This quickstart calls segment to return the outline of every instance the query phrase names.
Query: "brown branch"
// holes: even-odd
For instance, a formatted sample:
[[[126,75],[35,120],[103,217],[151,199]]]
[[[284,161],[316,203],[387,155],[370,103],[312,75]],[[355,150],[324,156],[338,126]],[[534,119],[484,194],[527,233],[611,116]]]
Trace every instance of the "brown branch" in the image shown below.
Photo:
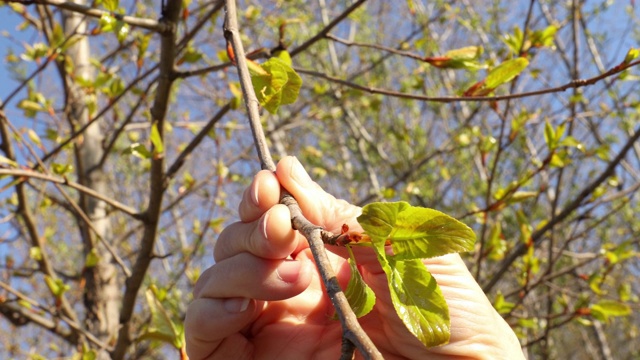
[[[640,137],[640,127],[638,127],[614,159],[610,162],[605,170],[593,181],[588,185],[568,204],[563,209],[560,213],[554,216],[541,228],[535,231],[531,236],[532,247],[543,239],[543,235],[565,219],[577,209],[587,197],[589,197],[598,186],[615,173],[615,169]],[[499,269],[490,276],[490,280],[482,287],[485,292],[489,292],[498,282],[516,260],[527,252],[527,245],[521,242],[514,249],[502,262]]]
[[[359,0],[355,2],[342,13],[335,18],[314,36],[302,44],[291,51],[290,53],[292,57],[304,51],[316,42],[322,39],[337,25],[354,11],[360,7],[367,0]]]
[[[30,322],[35,324],[59,336],[74,345],[78,345],[78,340],[77,336],[66,328],[58,321],[54,321],[40,315],[33,311],[22,306],[13,306],[7,302],[0,302],[0,313],[6,316],[8,320],[18,326],[23,326]],[[101,348],[107,349],[110,347],[98,339],[92,334],[86,331],[75,322],[64,316],[60,318],[70,327],[80,333],[97,346]],[[0,287],[24,301],[53,315],[53,311],[44,307],[34,300],[22,293],[14,289],[9,285],[0,280]]]
[[[169,181],[173,177],[183,164],[187,157],[190,155],[213,128],[231,108],[231,104],[228,103],[220,109],[209,121],[191,141],[169,168],[165,175],[165,188]]]
[[[295,199],[289,194],[285,192],[281,199],[281,203],[287,205],[291,213],[293,227],[303,234],[307,239],[325,287],[342,325],[343,331],[343,341],[348,341],[354,344],[366,359],[382,359],[382,356],[359,323],[338,283],[337,279],[329,262],[321,235],[322,228],[311,223],[303,216],[302,212]],[[255,143],[260,160],[262,169],[267,169],[272,171],[276,168],[269,151],[262,127],[259,114],[259,103],[252,86],[238,27],[235,0],[226,0],[226,13],[224,33],[227,40],[232,44],[236,59],[243,94]],[[298,53],[306,48],[301,46],[298,50]],[[353,5],[358,5],[365,1],[360,1]],[[327,32],[331,29],[327,26]],[[334,20],[333,24],[338,23]]]
[[[299,73],[323,79],[345,86],[373,94],[379,94],[399,98],[433,102],[449,103],[458,102],[490,102],[530,97],[554,93],[563,92],[569,89],[579,88],[589,86],[640,64],[640,59],[628,64],[621,64],[600,75],[587,79],[577,79],[560,86],[539,90],[514,94],[495,96],[481,96],[477,97],[467,96],[445,96],[437,97],[412,94],[366,86],[358,84],[319,72],[306,69],[294,68]]]
[[[58,182],[52,182],[54,186],[61,194],[74,211],[76,212],[89,228],[97,237],[100,242],[104,245],[107,250],[113,257],[116,262],[121,268],[127,277],[131,275],[131,272],[122,259],[108,241],[106,241],[96,229],[92,221],[86,213],[64,190]],[[43,170],[45,175],[48,175],[48,171],[42,159],[37,154],[31,145],[26,142],[22,142],[36,161],[39,167]],[[17,130],[2,113],[0,117],[3,117],[4,124],[12,130],[16,136],[19,134]],[[94,191],[93,194],[100,194]]]
[[[27,230],[32,246],[37,247],[41,249],[41,256],[37,261],[39,269],[46,275],[55,280],[57,277],[50,260],[49,255],[45,248],[43,237],[39,233],[35,218],[28,205],[27,196],[26,191],[22,182],[17,182],[15,186],[18,202],[17,214],[22,219],[23,223]],[[9,123],[3,111],[0,108],[0,135],[2,142],[0,145],[0,149],[5,153],[6,157],[14,161],[17,159],[11,142],[11,136],[9,128]],[[77,322],[77,315],[64,294],[60,298],[61,309],[62,313],[75,322]]]
[[[57,146],[42,157],[42,161],[45,162],[67,146],[70,143],[79,136],[83,134],[93,123],[97,121],[108,111],[118,103],[120,99],[126,95],[131,90],[141,81],[155,71],[159,67],[156,65],[143,74],[134,79],[122,92],[111,101],[98,113],[74,132],[66,139],[59,143]],[[154,78],[151,82],[155,82],[158,78]],[[32,169],[37,170],[37,166]]]
[[[20,3],[26,5],[34,4],[51,5],[66,10],[86,15],[95,18],[100,18],[104,15],[110,15],[118,20],[133,26],[144,28],[159,33],[164,33],[168,31],[168,26],[161,21],[118,14],[88,6],[81,5],[70,1],[54,0],[4,0],[7,2]]]
[[[138,293],[146,275],[153,256],[153,249],[156,240],[159,220],[162,213],[162,204],[164,192],[164,154],[156,154],[151,161],[148,208],[145,213],[145,225],[137,257],[133,269],[132,277],[127,278],[120,318],[120,329],[117,342],[114,350],[111,354],[113,359],[122,360],[133,340],[131,331],[132,326],[131,321]],[[164,16],[162,20],[168,30],[162,33],[160,48],[159,80],[151,111],[152,123],[156,125],[161,140],[165,143],[164,134],[164,125],[169,103],[170,91],[175,78],[174,71],[176,52],[176,39],[177,25],[182,4],[182,0],[169,0],[166,7]]]
[[[398,49],[376,44],[363,43],[359,42],[350,41],[345,39],[340,38],[332,34],[329,33],[325,35],[325,38],[329,39],[344,45],[348,47],[353,47],[351,46],[370,48],[387,52],[393,54],[413,59],[420,61],[424,61],[425,57],[421,55],[407,51],[403,51]]]
[[[108,197],[103,194],[99,193],[92,189],[77,183],[69,180],[65,177],[60,177],[49,174],[37,172],[32,170],[16,169],[0,169],[0,175],[9,175],[18,178],[24,177],[37,179],[59,184],[64,185],[79,191],[96,199],[103,201],[112,207],[134,218],[139,219],[141,218],[140,213],[134,209],[113,199]]]

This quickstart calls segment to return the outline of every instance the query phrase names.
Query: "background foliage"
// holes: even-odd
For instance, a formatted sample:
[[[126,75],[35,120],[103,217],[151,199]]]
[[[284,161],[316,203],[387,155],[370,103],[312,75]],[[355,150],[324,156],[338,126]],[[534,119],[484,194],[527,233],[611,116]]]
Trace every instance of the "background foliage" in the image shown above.
[[[638,72],[633,54],[624,62],[629,50],[638,47],[640,25],[635,1],[358,1],[273,1],[239,2],[241,30],[249,55],[262,64],[272,51],[286,48],[303,83],[298,100],[263,116],[270,145],[276,155],[295,154],[324,188],[337,196],[362,205],[374,200],[402,200],[445,212],[469,225],[478,235],[476,250],[465,257],[471,270],[518,335],[529,358],[576,358],[629,359],[639,356],[639,209],[640,166]],[[234,69],[230,66],[222,30],[222,2],[199,0],[168,1],[162,15],[160,1],[101,0],[76,9],[87,27],[63,21],[60,0],[1,2],[3,75],[1,86],[0,229],[0,358],[110,357],[119,358],[176,358],[182,343],[181,322],[198,274],[212,264],[212,241],[225,225],[235,220],[239,197],[258,167]],[[508,61],[523,68],[524,58],[529,62],[520,75],[501,85],[492,69]],[[482,102],[468,97],[518,94],[539,91],[523,97]]]

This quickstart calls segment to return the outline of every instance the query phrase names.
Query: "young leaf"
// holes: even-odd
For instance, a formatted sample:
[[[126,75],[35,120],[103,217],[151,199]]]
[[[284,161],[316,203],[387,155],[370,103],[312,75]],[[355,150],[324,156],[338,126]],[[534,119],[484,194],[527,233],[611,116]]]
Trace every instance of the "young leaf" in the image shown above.
[[[302,84],[302,80],[292,67],[279,57],[272,57],[268,61],[261,65],[248,61],[249,69],[254,89],[257,97],[261,105],[271,113],[275,113],[281,105],[291,104],[296,101],[298,95]],[[279,56],[284,58],[284,55]]]
[[[393,258],[388,258],[385,254],[384,246],[379,245],[374,247],[388,280],[392,302],[398,315],[410,332],[426,346],[430,347],[445,344],[449,341],[450,333],[450,322],[448,308],[442,293],[435,280],[427,270],[424,264],[419,260],[397,261]]]
[[[609,318],[612,317],[627,316],[631,314],[631,309],[628,305],[621,303],[617,301],[604,299],[595,304],[591,305],[591,315],[595,318],[599,320],[604,322],[608,322]]]
[[[398,260],[429,258],[444,255],[449,253],[469,251],[473,249],[473,245],[475,241],[475,233],[468,226],[441,212],[431,209],[412,206],[405,202],[396,202],[392,203],[372,203],[365,206],[362,213],[357,220],[374,243],[384,243],[389,239],[394,253],[393,257]]]
[[[501,85],[510,81],[518,75],[528,66],[529,62],[526,58],[520,57],[503,62],[489,72],[485,81],[485,87],[488,89],[494,89]]]
[[[373,308],[376,298],[373,291],[364,281],[358,269],[351,250],[348,248],[351,256],[348,260],[351,271],[351,276],[345,292],[346,297],[352,310],[358,318],[367,315]]]
[[[640,57],[640,48],[631,48],[626,55],[624,60],[622,64],[626,65],[630,63],[634,60]]]
[[[184,335],[182,329],[173,322],[169,313],[158,299],[152,290],[148,289],[145,294],[151,315],[151,322],[145,333],[138,340],[151,339],[161,341],[170,344],[179,349],[183,341],[181,339]]]
[[[150,139],[153,145],[154,145],[153,154],[155,156],[162,156],[164,152],[164,148],[162,138],[159,131],[157,126],[157,122],[154,122],[153,126],[152,124]]]
[[[423,60],[435,67],[442,68],[477,70],[485,67],[486,66],[479,63],[477,60],[483,51],[483,48],[478,46],[470,46],[462,48],[448,51],[443,55],[436,57],[427,57]]]

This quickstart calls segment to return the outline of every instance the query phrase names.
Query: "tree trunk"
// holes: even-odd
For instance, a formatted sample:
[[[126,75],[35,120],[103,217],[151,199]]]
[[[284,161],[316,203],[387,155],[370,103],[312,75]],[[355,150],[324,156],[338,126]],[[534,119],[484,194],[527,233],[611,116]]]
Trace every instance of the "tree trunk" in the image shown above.
[[[111,228],[105,203],[80,194],[79,205],[92,221],[92,229],[79,218],[80,230],[83,242],[85,257],[93,251],[100,259],[94,267],[84,267],[83,272],[85,282],[84,303],[86,309],[85,326],[88,331],[107,344],[114,344],[117,336],[119,321],[120,290],[118,286],[117,271],[111,255],[100,242],[99,238],[111,242]],[[99,120],[90,125],[76,144],[76,165],[78,182],[102,194],[107,194],[107,180],[100,163],[104,151],[102,142],[103,138]],[[84,37],[65,52],[73,64],[73,74],[67,74],[70,79],[66,110],[69,122],[76,128],[86,124],[90,119],[83,89],[76,85],[73,78],[83,77],[89,79],[94,77],[89,60],[90,51],[88,38]],[[81,14],[65,12],[64,27],[66,35],[87,33],[87,26]],[[98,359],[109,359],[107,351],[100,350]],[[85,0],[77,0],[74,2],[84,5]]]

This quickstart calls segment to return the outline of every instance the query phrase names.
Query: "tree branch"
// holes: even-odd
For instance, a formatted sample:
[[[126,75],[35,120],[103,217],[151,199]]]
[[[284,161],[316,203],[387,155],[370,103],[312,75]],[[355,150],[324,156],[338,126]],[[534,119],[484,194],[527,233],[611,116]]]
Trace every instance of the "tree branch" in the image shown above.
[[[9,175],[17,178],[24,177],[37,179],[59,184],[64,185],[79,191],[96,199],[103,201],[112,207],[136,219],[141,219],[140,213],[136,210],[128,206],[117,201],[80,184],[69,180],[65,177],[60,177],[31,170],[15,169],[0,169],[0,175]]]
[[[159,220],[162,213],[162,203],[164,192],[164,154],[156,154],[151,161],[148,208],[145,213],[145,224],[138,254],[133,269],[132,277],[127,278],[120,318],[121,327],[116,345],[112,355],[113,359],[118,360],[123,359],[129,347],[133,340],[131,334],[131,319],[136,303],[137,295],[145,277],[153,256],[153,249],[156,240]],[[175,78],[174,71],[176,52],[176,30],[182,4],[182,0],[169,0],[162,21],[168,29],[162,35],[160,48],[159,81],[151,111],[152,122],[157,128],[161,141],[165,142],[164,135],[164,127],[169,101],[170,91]]]
[[[54,0],[6,0],[6,2],[20,3],[24,5],[36,4],[47,5],[51,5],[66,10],[86,15],[95,18],[100,18],[104,15],[110,15],[118,20],[133,26],[144,28],[155,32],[162,33],[170,31],[165,23],[150,19],[136,17],[118,14],[103,10],[100,10],[90,6],[81,5],[70,1]]]
[[[286,204],[291,213],[293,227],[303,234],[307,239],[325,287],[343,327],[343,338],[354,344],[366,359],[382,359],[382,356],[368,336],[360,326],[356,317],[349,305],[347,300],[338,283],[337,279],[329,262],[321,235],[322,228],[311,223],[304,217],[296,200],[289,194],[285,192],[281,199],[281,203]],[[232,44],[236,59],[243,94],[255,143],[262,168],[275,172],[276,168],[269,151],[262,127],[259,114],[259,104],[252,85],[238,28],[235,4],[234,0],[226,0],[225,38]],[[298,53],[307,47],[300,46]],[[354,6],[364,2],[359,0]],[[328,32],[331,27],[326,27]],[[344,350],[351,347],[343,347]],[[334,20],[333,24],[338,23]]]
[[[312,45],[316,42],[322,39],[338,24],[348,16],[354,11],[360,7],[367,0],[358,0],[349,7],[342,13],[339,15],[314,36],[302,44],[291,51],[290,54],[293,57],[302,52]]]
[[[437,97],[412,94],[366,86],[358,84],[319,72],[307,69],[295,68],[295,72],[323,79],[345,86],[369,93],[374,94],[379,94],[399,98],[433,102],[449,103],[458,102],[489,102],[506,100],[530,97],[554,93],[563,92],[569,89],[578,88],[589,86],[640,64],[640,59],[625,65],[619,65],[600,75],[587,79],[579,79],[571,81],[563,85],[546,89],[506,95],[494,96],[480,96],[476,97],[470,96],[445,96]]]

